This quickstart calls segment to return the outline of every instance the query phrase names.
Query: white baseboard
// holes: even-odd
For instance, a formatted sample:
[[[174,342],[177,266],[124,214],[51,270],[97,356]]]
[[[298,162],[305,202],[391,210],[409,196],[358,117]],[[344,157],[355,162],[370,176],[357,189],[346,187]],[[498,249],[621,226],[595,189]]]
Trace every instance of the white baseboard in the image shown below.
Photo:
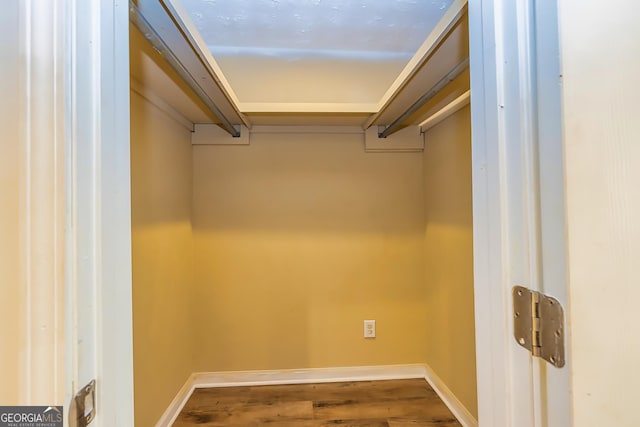
[[[464,427],[477,427],[479,423],[475,419],[435,373],[427,365],[419,364],[393,365],[358,367],[317,368],[303,369],[252,371],[237,371],[202,373],[194,373],[187,380],[156,425],[156,427],[170,427],[177,417],[193,392],[197,388],[293,384],[382,380],[424,378],[432,387]]]
[[[425,364],[426,365],[422,365],[425,371],[424,377],[445,404],[464,427],[478,427],[478,422],[463,404],[458,399],[440,378],[435,373],[431,368],[431,367]]]
[[[170,427],[175,421],[195,389],[194,384],[194,374],[191,374],[185,383],[178,392],[155,426],[158,427]]]

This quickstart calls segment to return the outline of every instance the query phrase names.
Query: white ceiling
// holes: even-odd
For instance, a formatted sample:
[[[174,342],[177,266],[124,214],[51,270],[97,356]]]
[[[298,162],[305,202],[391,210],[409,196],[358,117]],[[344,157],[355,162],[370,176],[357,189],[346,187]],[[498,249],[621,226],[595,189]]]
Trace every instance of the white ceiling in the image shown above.
[[[375,110],[382,97],[445,13],[453,0],[182,0],[182,4],[220,67],[238,100],[241,112],[253,112],[278,110],[287,111],[286,104],[350,104],[353,111]]]

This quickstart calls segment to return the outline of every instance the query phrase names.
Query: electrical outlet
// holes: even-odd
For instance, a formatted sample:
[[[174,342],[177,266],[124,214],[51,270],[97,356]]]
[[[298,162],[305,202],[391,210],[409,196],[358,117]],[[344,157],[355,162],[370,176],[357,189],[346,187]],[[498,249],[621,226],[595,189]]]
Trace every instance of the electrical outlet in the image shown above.
[[[375,338],[376,336],[376,329],[375,320],[364,320],[364,338]]]

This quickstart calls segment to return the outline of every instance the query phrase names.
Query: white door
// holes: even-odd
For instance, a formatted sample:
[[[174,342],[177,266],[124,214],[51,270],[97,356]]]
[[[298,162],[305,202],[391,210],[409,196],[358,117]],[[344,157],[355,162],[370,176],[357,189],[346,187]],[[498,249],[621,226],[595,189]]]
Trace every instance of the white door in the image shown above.
[[[574,424],[581,427],[603,426],[632,427],[640,426],[640,411],[636,410],[640,397],[640,324],[638,320],[640,240],[640,87],[640,4],[634,0],[615,1],[615,7],[604,7],[601,2],[593,0],[562,0],[560,4],[560,26],[563,73],[563,105],[569,277],[569,287],[571,298],[570,321],[572,325],[571,345],[573,350],[572,379],[572,400]]]
[[[533,356],[517,343],[513,335],[512,287],[518,285],[551,295],[567,308],[562,130],[561,125],[561,91],[557,23],[557,7],[555,2],[496,0],[484,0],[470,4],[471,94],[473,139],[474,239],[479,420],[481,426],[571,426],[568,337],[564,338],[566,364],[561,369]],[[564,330],[567,336],[569,331],[565,313]]]

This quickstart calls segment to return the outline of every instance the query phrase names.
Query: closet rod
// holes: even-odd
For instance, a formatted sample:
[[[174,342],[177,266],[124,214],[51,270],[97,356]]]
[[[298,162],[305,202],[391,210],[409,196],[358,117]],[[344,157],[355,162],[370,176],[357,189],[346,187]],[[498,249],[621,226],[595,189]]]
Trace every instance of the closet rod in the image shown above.
[[[407,119],[422,107],[452,81],[466,70],[469,68],[469,57],[467,56],[459,63],[454,67],[430,89],[424,94],[408,109],[381,132],[377,133],[379,138],[385,138],[390,135],[399,130],[406,119]]]
[[[130,20],[167,62],[187,85],[193,90],[198,97],[221,122],[220,126],[233,137],[240,137],[240,132],[221,112],[184,65],[180,61],[152,27],[132,0],[129,1],[130,16]]]
[[[470,103],[470,90],[467,91],[452,101],[430,116],[418,125],[423,133],[430,129],[432,127],[444,120]]]

